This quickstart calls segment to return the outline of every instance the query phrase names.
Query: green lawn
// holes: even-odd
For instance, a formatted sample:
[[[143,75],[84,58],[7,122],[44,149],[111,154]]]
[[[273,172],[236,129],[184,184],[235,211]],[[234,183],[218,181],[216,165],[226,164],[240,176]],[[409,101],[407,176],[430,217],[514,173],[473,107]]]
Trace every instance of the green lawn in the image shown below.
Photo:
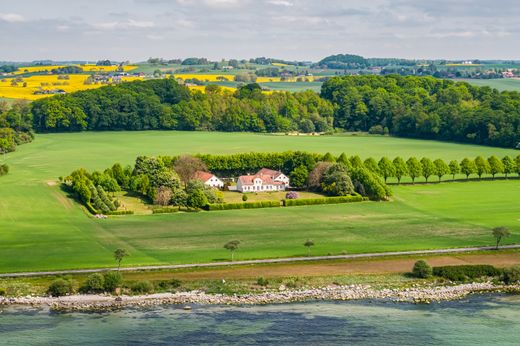
[[[371,202],[343,205],[335,205],[161,215],[137,215],[98,220],[89,217],[54,184],[58,176],[67,174],[75,168],[102,169],[118,161],[124,164],[131,163],[137,155],[192,153],[225,153],[258,151],[306,150],[316,152],[327,152],[379,156],[412,155],[459,159],[465,156],[517,154],[514,150],[383,137],[339,136],[322,137],[188,132],[93,132],[77,134],[59,134],[37,135],[35,142],[19,147],[16,152],[6,155],[6,160],[12,169],[9,175],[0,178],[0,272],[93,267],[113,265],[112,252],[117,246],[127,248],[132,255],[123,264],[150,264],[213,261],[229,257],[221,245],[232,239],[240,239],[243,245],[238,255],[240,259],[303,255],[306,251],[302,244],[308,238],[315,240],[314,254],[400,250],[451,247],[492,243],[489,228],[499,225],[509,226],[515,235],[506,242],[520,242],[520,181],[453,183],[439,185],[395,187],[395,201],[386,203]]]

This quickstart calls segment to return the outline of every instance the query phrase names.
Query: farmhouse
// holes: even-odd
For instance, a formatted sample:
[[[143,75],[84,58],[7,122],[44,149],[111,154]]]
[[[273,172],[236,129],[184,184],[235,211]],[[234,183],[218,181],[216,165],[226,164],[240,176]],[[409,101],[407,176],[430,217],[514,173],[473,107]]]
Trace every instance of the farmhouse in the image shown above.
[[[205,184],[204,185],[216,188],[223,188],[224,184],[225,183],[213,174],[208,172],[198,171],[196,171],[194,179],[196,179],[201,181]]]
[[[289,178],[281,172],[265,168],[263,168],[254,175],[245,175],[238,178],[236,191],[245,192],[270,191],[284,191],[289,185]]]

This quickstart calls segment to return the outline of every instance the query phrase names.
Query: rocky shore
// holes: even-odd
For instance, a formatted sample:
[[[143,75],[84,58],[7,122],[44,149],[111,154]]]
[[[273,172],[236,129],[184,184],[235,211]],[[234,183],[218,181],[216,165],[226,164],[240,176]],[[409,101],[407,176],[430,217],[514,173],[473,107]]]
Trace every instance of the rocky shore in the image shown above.
[[[295,290],[288,290],[281,286],[277,291],[268,291],[261,293],[238,295],[209,294],[199,291],[167,293],[133,296],[91,295],[74,295],[62,297],[37,297],[31,296],[12,298],[0,297],[0,306],[13,306],[46,307],[56,311],[101,311],[118,309],[126,307],[140,307],[167,304],[187,305],[192,304],[215,305],[255,305],[285,303],[318,300],[338,301],[368,299],[383,299],[397,302],[426,303],[460,299],[470,294],[498,292],[520,292],[520,285],[511,286],[495,285],[490,282],[484,283],[475,283],[446,286],[416,287],[400,289],[376,289],[368,285],[333,286]]]

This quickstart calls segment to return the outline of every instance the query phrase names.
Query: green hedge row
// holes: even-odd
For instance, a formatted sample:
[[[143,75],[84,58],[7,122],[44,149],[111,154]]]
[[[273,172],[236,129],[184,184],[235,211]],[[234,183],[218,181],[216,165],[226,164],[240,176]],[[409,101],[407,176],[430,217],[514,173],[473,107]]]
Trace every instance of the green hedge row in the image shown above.
[[[134,214],[134,211],[128,210],[115,210],[117,211],[112,211],[107,214],[108,215],[130,215]]]
[[[206,206],[206,210],[212,211],[217,210],[221,210],[244,209],[266,208],[271,207],[280,207],[281,205],[280,201],[260,201],[258,202],[232,203],[216,204],[210,204]]]
[[[334,197],[320,198],[298,199],[287,199],[283,200],[283,205],[287,207],[288,206],[301,206],[307,205],[330,204],[348,203],[355,202],[360,202],[364,200],[368,200],[368,198],[360,196],[359,194],[355,196],[346,196]]]
[[[156,208],[152,209],[152,213],[155,214],[156,214],[175,213],[179,211],[179,207],[163,207],[159,208]]]
[[[460,265],[456,266],[449,266],[433,267],[433,275],[441,277],[448,279],[452,281],[464,281],[468,279],[473,279],[483,277],[491,277],[501,275],[502,271],[498,269],[491,265]]]

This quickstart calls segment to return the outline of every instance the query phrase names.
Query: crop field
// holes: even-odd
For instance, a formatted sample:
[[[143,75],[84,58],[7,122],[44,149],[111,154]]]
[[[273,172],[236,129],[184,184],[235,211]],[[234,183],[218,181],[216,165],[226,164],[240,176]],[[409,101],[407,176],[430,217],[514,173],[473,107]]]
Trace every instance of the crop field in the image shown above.
[[[22,78],[24,82],[17,83],[19,84],[14,87],[11,83],[12,79],[4,79],[0,80],[0,97],[9,98],[31,100],[35,100],[46,97],[53,96],[48,94],[33,94],[37,91],[41,89],[45,90],[60,89],[70,93],[75,91],[93,89],[103,86],[103,84],[84,84],[89,75],[78,75],[70,74],[69,79],[63,80],[58,79],[58,75],[40,75]],[[141,78],[126,76],[122,78],[125,81],[132,81]],[[23,86],[25,81],[27,85]]]
[[[76,66],[82,68],[86,72],[115,72],[119,67],[114,65],[110,66],[100,66],[93,64],[83,64],[81,65],[55,65],[35,66],[21,67],[14,73],[17,74],[29,73],[44,72],[49,72],[54,69],[62,67],[71,66]],[[135,69],[138,67],[135,65],[123,65],[123,70],[127,72]]]
[[[116,162],[131,164],[137,155],[192,153],[227,153],[257,151],[305,150],[316,152],[348,153],[365,156],[395,155],[438,156],[449,159],[465,156],[515,154],[514,150],[383,137],[339,136],[323,137],[194,132],[98,132],[38,135],[33,143],[21,146],[5,158],[11,169],[8,175],[0,178],[0,272],[110,266],[114,264],[111,253],[117,246],[128,249],[131,255],[123,264],[130,265],[200,262],[227,259],[229,254],[221,247],[229,240],[238,239],[243,243],[237,257],[243,259],[304,255],[306,250],[302,244],[307,238],[315,240],[314,255],[452,247],[491,244],[490,228],[500,225],[508,226],[514,233],[507,243],[520,242],[520,184],[519,180],[509,181],[456,183],[394,187],[394,201],[381,203],[369,202],[351,204],[158,215],[138,215],[99,220],[87,216],[75,202],[67,197],[56,184],[57,177],[65,175],[77,168],[102,169]]]
[[[497,89],[501,91],[507,90],[514,91],[520,91],[520,79],[506,78],[500,79],[465,79],[461,80],[476,86],[488,86]]]

